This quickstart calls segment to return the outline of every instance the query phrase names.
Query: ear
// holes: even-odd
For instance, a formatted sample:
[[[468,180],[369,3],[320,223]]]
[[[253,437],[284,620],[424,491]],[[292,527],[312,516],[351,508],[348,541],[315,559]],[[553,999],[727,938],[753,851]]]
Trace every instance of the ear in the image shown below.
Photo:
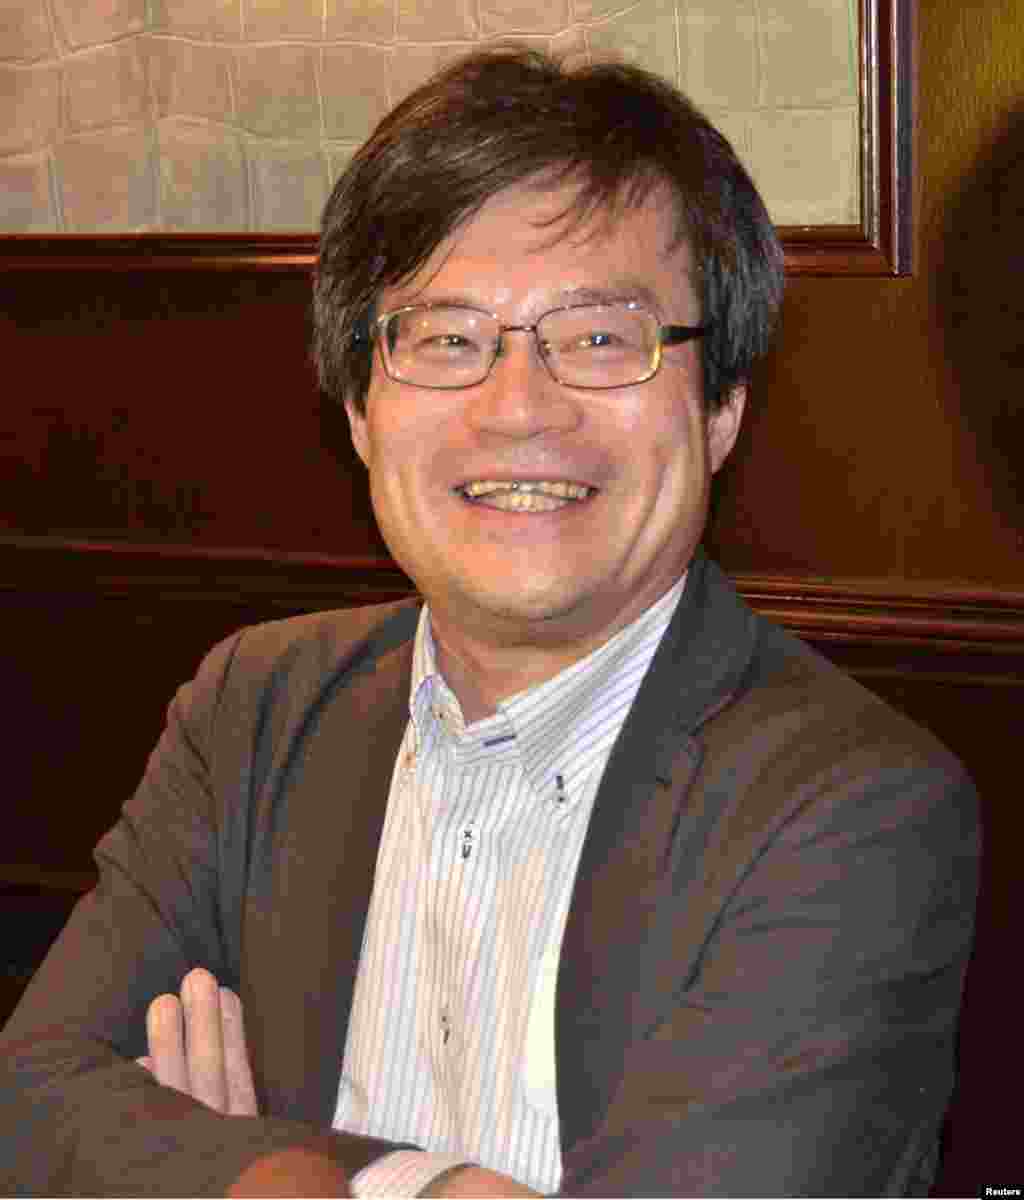
[[[730,392],[720,408],[709,416],[707,427],[708,448],[712,473],[717,472],[732,450],[738,436],[745,407],[747,392],[746,385],[737,385]]]
[[[358,412],[351,400],[346,399],[344,403],[345,410],[348,418],[353,445],[364,466],[369,466],[369,442],[367,428],[367,419],[365,414]]]

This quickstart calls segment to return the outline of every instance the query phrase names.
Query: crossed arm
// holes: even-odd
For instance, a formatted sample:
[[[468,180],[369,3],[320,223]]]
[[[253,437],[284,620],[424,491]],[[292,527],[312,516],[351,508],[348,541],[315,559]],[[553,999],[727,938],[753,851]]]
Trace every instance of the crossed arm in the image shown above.
[[[165,1086],[174,1088],[226,1116],[258,1116],[258,1104],[245,1039],[242,1005],[237,993],[221,986],[209,971],[196,967],[185,976],[179,996],[165,994],[153,999],[146,1016],[147,1055],[135,1060]],[[286,1149],[256,1159],[229,1189],[228,1196],[243,1197],[299,1195],[314,1197],[351,1196],[350,1185],[342,1169],[329,1158],[303,1149]],[[421,1195],[436,1197],[523,1197],[539,1195],[507,1176],[469,1164],[443,1172]]]

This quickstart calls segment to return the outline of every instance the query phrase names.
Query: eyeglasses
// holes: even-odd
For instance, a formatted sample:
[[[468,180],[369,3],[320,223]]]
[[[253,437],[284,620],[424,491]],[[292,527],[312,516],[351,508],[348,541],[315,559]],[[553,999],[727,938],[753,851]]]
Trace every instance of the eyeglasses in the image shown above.
[[[438,389],[460,389],[482,383],[503,351],[503,336],[509,332],[533,333],[541,360],[557,383],[584,389],[607,389],[643,383],[655,375],[661,364],[663,346],[680,344],[705,334],[709,326],[661,325],[656,316],[637,302],[567,306],[547,312],[531,325],[503,325],[494,314],[466,306],[443,304],[409,305],[384,314],[356,333],[356,341],[378,341],[385,371],[390,378],[419,387]]]

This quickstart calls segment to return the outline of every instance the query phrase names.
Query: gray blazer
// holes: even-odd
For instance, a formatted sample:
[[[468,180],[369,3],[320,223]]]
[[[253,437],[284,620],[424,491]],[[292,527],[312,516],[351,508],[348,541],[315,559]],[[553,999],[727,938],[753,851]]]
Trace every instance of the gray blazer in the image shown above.
[[[959,763],[930,736],[744,605],[715,565],[697,556],[682,599],[611,754],[586,836],[561,953],[556,1004],[557,1085],[565,1195],[924,1195],[954,1077],[955,1028],[972,933],[978,853],[975,794]],[[353,1172],[392,1145],[330,1130],[390,776],[405,726],[417,605],[412,602],[297,618],[246,629],[215,648],[175,699],[139,790],[96,850],[101,882],[79,905],[3,1033],[0,1048],[0,1192],[5,1194],[218,1195],[255,1155],[283,1145],[320,1145]],[[223,1117],[156,1083],[130,1060],[144,1052],[144,1010],[198,964],[241,992],[262,1117]]]

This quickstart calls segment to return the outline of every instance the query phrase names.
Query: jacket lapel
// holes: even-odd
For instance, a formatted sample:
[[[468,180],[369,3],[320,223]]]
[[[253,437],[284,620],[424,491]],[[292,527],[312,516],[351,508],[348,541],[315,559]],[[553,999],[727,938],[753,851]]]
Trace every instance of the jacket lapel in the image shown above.
[[[668,947],[667,932],[677,908],[675,898],[699,872],[710,814],[687,811],[692,786],[700,767],[702,750],[697,734],[702,723],[726,706],[739,688],[752,656],[756,635],[756,620],[715,566],[699,555],[691,564],[684,593],[611,754],[595,802],[580,860],[562,947],[556,1005],[557,1086],[563,1152],[598,1129],[618,1084],[629,1043],[649,1029],[666,1004],[658,989],[658,946]],[[675,962],[670,976],[676,979],[686,964]]]
[[[259,1042],[260,1079],[268,1112],[330,1126],[334,1115],[356,974],[393,769],[407,722],[412,653],[417,610],[406,608],[375,631],[356,663],[337,679],[312,728],[301,735],[301,762],[286,771],[275,806],[281,814],[279,836],[275,839],[270,892],[260,928],[272,931],[272,940],[250,957],[249,984],[253,1003],[245,1008],[261,1014],[261,1027],[253,1031]]]

